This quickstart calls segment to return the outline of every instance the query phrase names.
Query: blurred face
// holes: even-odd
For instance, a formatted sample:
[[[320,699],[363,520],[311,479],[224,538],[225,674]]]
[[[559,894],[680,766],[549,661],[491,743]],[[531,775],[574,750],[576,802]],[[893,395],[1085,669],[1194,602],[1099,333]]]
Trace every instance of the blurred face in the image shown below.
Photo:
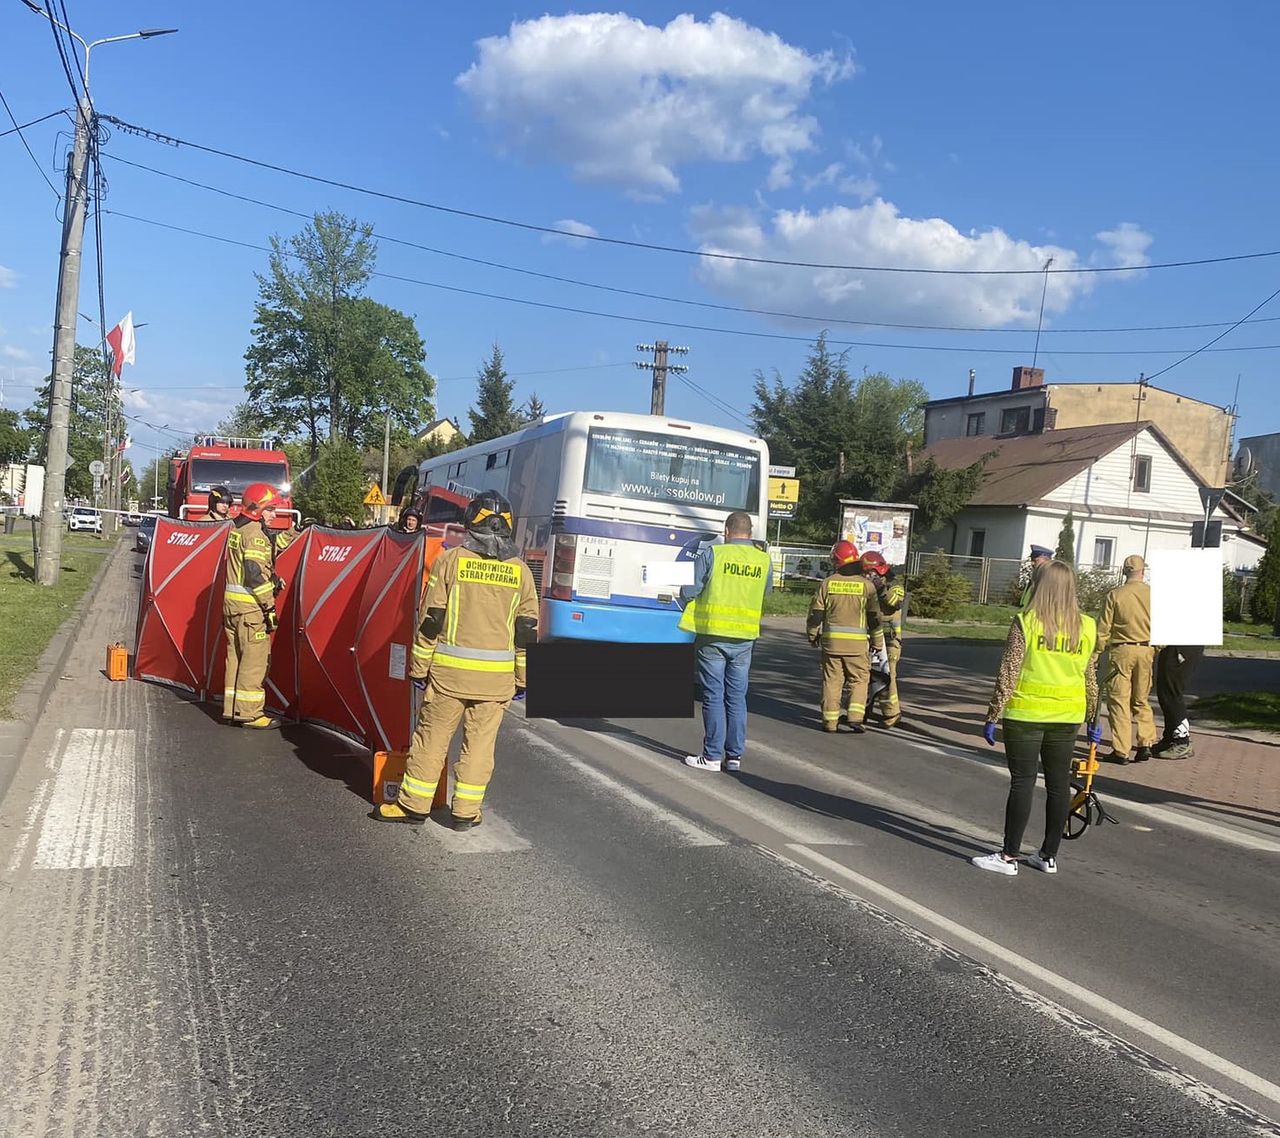
[[[211,512],[218,517],[226,517],[229,513],[230,505],[224,500],[218,499],[213,505]]]
[[[418,518],[414,515],[409,515],[405,518],[404,527],[407,533],[417,531],[419,524]]]
[[[1031,560],[1031,564],[1033,568],[1037,568],[1051,561],[1050,557],[1043,555],[1036,555]]]
[[[274,506],[265,506],[262,510],[262,519],[265,524],[269,525],[275,522],[276,514],[276,510]]]

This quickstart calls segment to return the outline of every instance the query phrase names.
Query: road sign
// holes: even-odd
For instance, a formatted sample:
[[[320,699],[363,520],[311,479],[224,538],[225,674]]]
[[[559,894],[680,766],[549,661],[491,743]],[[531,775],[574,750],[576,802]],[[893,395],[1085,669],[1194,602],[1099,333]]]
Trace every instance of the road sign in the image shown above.
[[[796,468],[793,466],[771,465],[768,469],[768,474],[771,479],[776,478],[796,478]]]
[[[364,497],[363,502],[364,506],[371,506],[380,507],[386,505],[386,500],[379,486],[375,484],[370,489]]]
[[[800,480],[790,477],[775,477],[771,476],[768,481],[768,515],[770,519],[790,519],[795,517],[798,500]]]
[[[90,473],[96,477],[102,476],[105,471],[105,464],[100,460],[95,460],[90,463],[89,468]]]

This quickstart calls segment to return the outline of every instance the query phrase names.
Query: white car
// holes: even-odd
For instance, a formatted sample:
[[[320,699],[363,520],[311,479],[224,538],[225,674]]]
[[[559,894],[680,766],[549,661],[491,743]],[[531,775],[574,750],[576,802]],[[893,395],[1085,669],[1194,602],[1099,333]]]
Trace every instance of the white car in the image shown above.
[[[101,534],[102,530],[102,523],[101,516],[96,510],[86,507],[74,507],[69,511],[68,522],[68,529],[73,532],[79,532],[86,531]]]

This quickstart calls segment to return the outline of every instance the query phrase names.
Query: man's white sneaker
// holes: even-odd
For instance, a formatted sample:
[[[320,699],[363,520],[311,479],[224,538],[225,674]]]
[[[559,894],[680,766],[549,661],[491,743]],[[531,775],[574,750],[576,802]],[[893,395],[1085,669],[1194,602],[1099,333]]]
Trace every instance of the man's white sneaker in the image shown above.
[[[1039,851],[1028,856],[1027,861],[1028,865],[1044,873],[1053,874],[1057,873],[1056,858],[1044,856]]]
[[[685,765],[693,768],[717,772],[721,770],[721,760],[708,758],[702,755],[687,755],[684,760]]]
[[[977,856],[970,859],[972,864],[979,869],[1011,876],[1017,875],[1018,869],[1018,862],[1006,860],[1000,850],[986,855]]]
[[[730,772],[738,772],[741,768],[741,757],[726,756],[723,763],[723,770]]]

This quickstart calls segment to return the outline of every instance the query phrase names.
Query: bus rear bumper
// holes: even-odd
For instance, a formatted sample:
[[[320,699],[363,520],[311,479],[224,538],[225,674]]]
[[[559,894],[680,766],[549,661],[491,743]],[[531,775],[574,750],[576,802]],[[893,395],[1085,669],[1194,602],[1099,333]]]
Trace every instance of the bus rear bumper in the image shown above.
[[[674,607],[667,609],[654,609],[595,602],[587,603],[544,599],[541,604],[540,640],[560,640],[575,639],[621,643],[690,643],[694,634],[679,630],[680,611]]]

